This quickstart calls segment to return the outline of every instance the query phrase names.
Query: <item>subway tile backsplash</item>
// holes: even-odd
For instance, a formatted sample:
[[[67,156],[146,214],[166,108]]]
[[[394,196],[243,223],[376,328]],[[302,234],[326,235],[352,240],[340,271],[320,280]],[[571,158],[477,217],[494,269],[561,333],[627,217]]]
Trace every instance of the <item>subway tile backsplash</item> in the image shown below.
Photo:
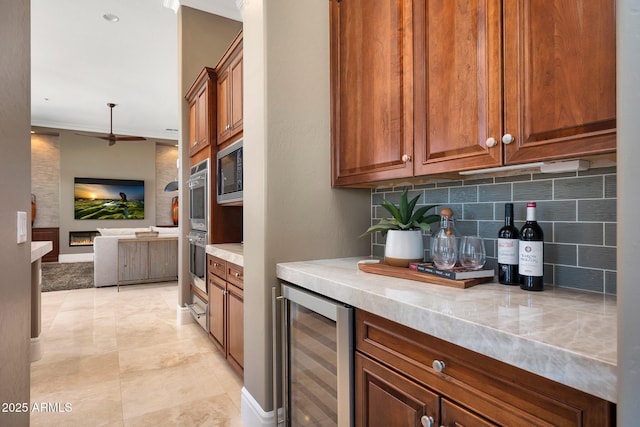
[[[605,167],[582,172],[555,174],[527,174],[504,177],[458,180],[409,186],[409,197],[421,196],[417,206],[437,204],[436,213],[445,205],[453,209],[457,228],[461,235],[476,234],[484,237],[489,265],[496,266],[497,234],[504,221],[504,203],[514,202],[515,225],[519,228],[524,224],[527,201],[537,201],[536,215],[545,235],[545,283],[560,287],[572,288],[606,294],[616,294],[616,167]],[[386,187],[372,190],[372,224],[389,214],[378,205],[385,199],[397,203],[405,185],[397,187]],[[372,253],[376,256],[384,256],[384,239],[379,233],[372,238]],[[425,234],[425,260],[430,259],[429,236]],[[434,223],[433,232],[438,227]]]

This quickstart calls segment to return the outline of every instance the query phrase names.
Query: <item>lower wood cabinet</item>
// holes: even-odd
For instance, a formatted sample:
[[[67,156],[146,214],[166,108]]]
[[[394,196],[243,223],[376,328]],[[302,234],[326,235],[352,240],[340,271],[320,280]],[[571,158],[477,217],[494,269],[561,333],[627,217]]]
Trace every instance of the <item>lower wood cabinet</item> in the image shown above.
[[[243,268],[211,255],[207,255],[207,273],[209,304],[209,322],[210,338],[224,353],[227,360],[232,367],[242,375],[244,363],[244,319],[243,296]]]
[[[178,268],[177,262],[178,248],[178,237],[155,237],[153,238],[122,238],[118,240],[118,285],[123,284],[176,280]]]
[[[52,241],[52,249],[49,253],[45,254],[42,258],[42,262],[58,262],[59,256],[59,227],[53,227],[49,228],[32,228],[32,241]]]
[[[615,404],[525,371],[361,310],[356,310],[355,398],[357,426],[497,426],[585,426],[602,427],[615,425]]]

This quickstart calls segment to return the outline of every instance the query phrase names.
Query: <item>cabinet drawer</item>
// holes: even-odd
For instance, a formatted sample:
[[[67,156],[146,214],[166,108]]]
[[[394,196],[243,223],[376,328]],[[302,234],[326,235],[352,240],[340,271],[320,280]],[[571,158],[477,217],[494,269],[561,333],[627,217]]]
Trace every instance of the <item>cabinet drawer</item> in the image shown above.
[[[614,417],[615,405],[603,400],[504,363],[364,311],[356,310],[356,349],[366,354],[426,386],[438,393],[462,404],[493,423],[512,426],[529,425],[548,426],[615,426]],[[434,361],[443,362],[443,368],[439,372],[434,365]]]
[[[243,268],[237,265],[231,263],[227,263],[226,273],[227,281],[233,284],[242,289],[243,289]]]
[[[226,261],[220,258],[216,257],[212,255],[207,255],[207,270],[209,274],[213,274],[225,280],[226,280],[227,276]]]

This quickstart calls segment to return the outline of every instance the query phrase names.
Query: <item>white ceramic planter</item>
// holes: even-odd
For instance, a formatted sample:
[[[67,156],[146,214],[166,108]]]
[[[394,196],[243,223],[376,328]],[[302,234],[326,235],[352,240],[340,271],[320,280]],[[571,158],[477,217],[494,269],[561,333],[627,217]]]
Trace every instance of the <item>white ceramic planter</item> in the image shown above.
[[[422,230],[391,230],[387,233],[385,249],[385,262],[389,265],[401,267],[408,267],[410,262],[422,262],[424,258],[424,247],[422,234]]]

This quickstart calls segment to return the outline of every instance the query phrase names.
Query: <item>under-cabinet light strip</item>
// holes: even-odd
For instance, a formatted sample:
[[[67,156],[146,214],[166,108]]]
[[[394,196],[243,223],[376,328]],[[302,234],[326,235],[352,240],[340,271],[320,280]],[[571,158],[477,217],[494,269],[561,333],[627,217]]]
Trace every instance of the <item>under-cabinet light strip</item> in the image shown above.
[[[534,163],[511,165],[499,167],[480,169],[475,170],[463,171],[459,172],[460,175],[470,175],[486,173],[498,172],[515,170],[524,169],[535,168],[539,167],[545,163],[541,162],[534,162]]]
[[[571,160],[567,161],[545,162],[538,162],[523,164],[473,170],[459,172],[460,175],[470,175],[515,170],[535,168],[539,168],[541,173],[557,173],[581,171],[588,170],[590,166],[590,162],[586,160]]]

